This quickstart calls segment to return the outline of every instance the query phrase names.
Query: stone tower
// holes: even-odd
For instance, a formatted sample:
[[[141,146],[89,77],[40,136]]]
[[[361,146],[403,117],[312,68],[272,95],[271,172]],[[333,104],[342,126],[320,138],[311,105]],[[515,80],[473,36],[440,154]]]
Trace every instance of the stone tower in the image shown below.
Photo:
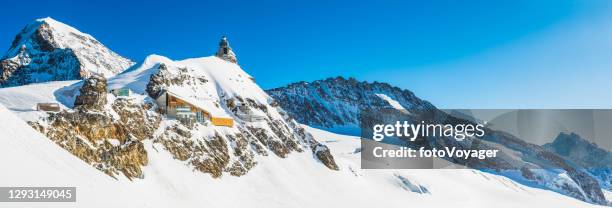
[[[229,45],[229,42],[228,42],[226,37],[224,36],[223,36],[219,44],[219,48],[216,54],[216,56],[220,58],[233,63],[237,63],[237,59],[236,56]]]

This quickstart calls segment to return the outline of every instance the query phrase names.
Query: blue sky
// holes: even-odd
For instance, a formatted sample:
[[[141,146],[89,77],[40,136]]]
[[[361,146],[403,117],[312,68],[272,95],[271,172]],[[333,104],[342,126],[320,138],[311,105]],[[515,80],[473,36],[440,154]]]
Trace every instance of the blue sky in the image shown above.
[[[340,75],[362,80],[387,82],[412,91],[442,108],[612,108],[612,81],[612,1],[600,0],[586,1],[544,0],[490,1],[478,0],[470,1],[305,1],[301,2],[277,1],[176,1],[172,2],[150,1],[105,1],[101,3],[90,3],[86,1],[20,2],[16,1],[4,2],[0,23],[0,50],[6,50],[17,32],[27,23],[37,18],[50,16],[92,35],[116,52],[138,62],[151,53],[176,59],[213,55],[220,35],[227,35],[242,67],[256,78],[262,88],[271,88],[297,81],[310,81]]]

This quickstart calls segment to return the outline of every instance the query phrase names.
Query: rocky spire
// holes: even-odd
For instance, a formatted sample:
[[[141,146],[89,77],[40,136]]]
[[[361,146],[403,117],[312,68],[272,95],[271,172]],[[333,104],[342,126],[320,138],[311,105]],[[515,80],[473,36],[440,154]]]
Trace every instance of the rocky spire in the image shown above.
[[[229,45],[229,43],[226,37],[224,36],[223,35],[219,44],[219,48],[216,54],[216,56],[220,58],[233,63],[237,63],[237,59],[236,56]]]

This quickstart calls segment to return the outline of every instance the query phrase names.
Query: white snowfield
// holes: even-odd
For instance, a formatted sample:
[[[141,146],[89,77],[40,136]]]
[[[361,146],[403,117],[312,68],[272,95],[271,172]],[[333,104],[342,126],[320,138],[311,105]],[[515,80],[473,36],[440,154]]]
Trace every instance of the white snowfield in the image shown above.
[[[359,140],[355,137],[339,135],[307,127],[310,132],[329,146],[341,170],[333,172],[319,164],[313,163],[311,153],[294,153],[283,159],[273,156],[257,158],[260,162],[252,171],[241,177],[225,176],[220,179],[213,179],[209,175],[193,170],[176,160],[160,146],[146,142],[146,148],[149,154],[149,165],[144,168],[145,178],[141,180],[129,181],[123,178],[116,180],[95,169],[61,148],[30,127],[22,120],[0,104],[0,157],[4,168],[0,172],[0,186],[77,186],[77,202],[33,203],[12,203],[0,202],[1,207],[228,207],[414,207],[597,207],[590,204],[550,191],[523,186],[503,177],[472,170],[360,170],[359,165]]]
[[[376,94],[377,96],[386,101],[395,109],[400,110],[405,110],[405,109],[398,101],[394,100],[387,95],[383,94]]]

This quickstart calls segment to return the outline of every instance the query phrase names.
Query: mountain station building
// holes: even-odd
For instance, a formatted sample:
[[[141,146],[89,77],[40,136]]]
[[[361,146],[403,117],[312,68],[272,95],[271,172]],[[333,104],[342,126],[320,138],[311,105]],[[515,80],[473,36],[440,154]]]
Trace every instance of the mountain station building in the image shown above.
[[[176,119],[186,124],[204,123],[209,119],[214,126],[223,126],[232,127],[235,121],[231,118],[213,113],[204,106],[202,101],[197,101],[182,97],[168,90],[163,90],[155,100],[159,107],[165,113],[168,118]]]

